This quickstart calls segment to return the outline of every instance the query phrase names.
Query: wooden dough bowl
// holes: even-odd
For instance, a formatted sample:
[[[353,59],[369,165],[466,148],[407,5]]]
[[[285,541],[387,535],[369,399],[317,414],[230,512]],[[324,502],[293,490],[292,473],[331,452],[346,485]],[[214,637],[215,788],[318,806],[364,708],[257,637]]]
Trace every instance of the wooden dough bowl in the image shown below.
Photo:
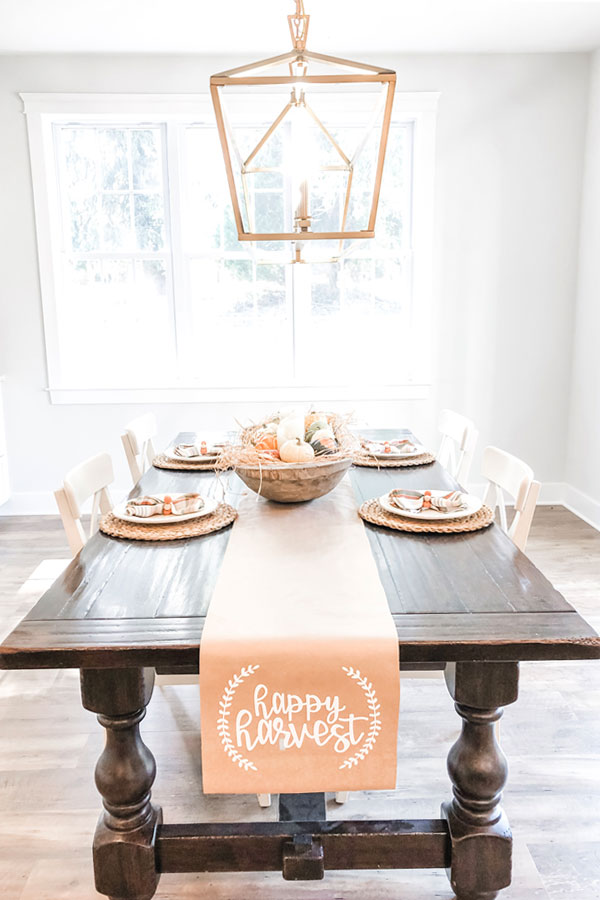
[[[236,472],[245,484],[253,491],[270,500],[283,503],[291,503],[307,501],[323,496],[332,490],[340,481],[352,462],[351,457],[332,460],[321,459],[308,463],[281,463],[259,467],[236,466]]]

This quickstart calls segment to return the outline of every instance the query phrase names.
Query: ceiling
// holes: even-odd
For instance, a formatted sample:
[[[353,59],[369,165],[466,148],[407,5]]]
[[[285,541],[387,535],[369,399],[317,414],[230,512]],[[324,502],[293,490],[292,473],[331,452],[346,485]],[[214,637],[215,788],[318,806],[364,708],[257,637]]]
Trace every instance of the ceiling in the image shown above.
[[[289,43],[286,15],[295,8],[292,0],[154,0],[0,0],[0,52],[132,52],[189,53],[264,56],[287,51]],[[411,0],[305,0],[306,11],[312,15],[308,48],[319,51],[352,54],[411,52],[526,52],[587,51],[600,46],[600,0]]]

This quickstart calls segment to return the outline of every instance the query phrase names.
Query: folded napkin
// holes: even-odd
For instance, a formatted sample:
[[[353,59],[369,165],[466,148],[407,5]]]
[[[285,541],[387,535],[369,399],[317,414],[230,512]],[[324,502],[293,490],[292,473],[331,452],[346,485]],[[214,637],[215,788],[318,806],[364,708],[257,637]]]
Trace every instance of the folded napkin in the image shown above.
[[[396,489],[391,491],[388,496],[391,503],[399,509],[414,512],[418,512],[429,509],[433,509],[442,512],[458,511],[466,506],[461,492],[454,491],[442,496],[433,497],[431,491],[401,491]]]
[[[174,447],[174,455],[179,456],[184,458],[197,457],[205,455],[214,455],[211,448],[211,452],[207,449],[207,445],[204,441],[199,444],[179,444]]]
[[[171,512],[176,515],[199,511],[204,505],[204,501],[200,494],[196,493],[186,493],[173,498],[171,501]],[[165,503],[169,498],[165,497]]]
[[[204,501],[200,494],[194,493],[189,493],[172,497],[168,495],[162,496],[148,495],[131,499],[126,503],[126,511],[127,515],[143,518],[159,515],[179,515],[200,510],[204,506]]]
[[[388,442],[386,441],[363,441],[361,446],[369,453],[379,455],[401,456],[413,454],[417,448],[415,444],[407,439]]]
[[[147,495],[130,499],[126,505],[126,514],[132,516],[146,518],[155,515],[162,515],[165,503],[163,498],[151,495]]]

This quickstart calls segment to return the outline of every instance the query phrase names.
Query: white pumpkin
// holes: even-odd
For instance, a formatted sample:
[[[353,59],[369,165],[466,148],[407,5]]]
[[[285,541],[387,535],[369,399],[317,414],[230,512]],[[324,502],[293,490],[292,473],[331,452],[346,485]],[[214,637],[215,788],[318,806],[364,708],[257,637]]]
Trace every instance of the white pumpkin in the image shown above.
[[[315,454],[312,446],[299,438],[295,438],[285,442],[281,447],[279,451],[281,460],[288,463],[297,463],[308,462],[314,459]]]
[[[327,426],[318,430],[312,435],[311,439],[311,443],[318,441],[325,437],[335,439],[335,435],[333,430],[331,426]]]
[[[282,420],[277,429],[277,442],[279,451],[281,451],[283,445],[288,441],[296,439],[303,441],[305,432],[304,427],[304,417],[298,414],[294,414],[288,416]]]

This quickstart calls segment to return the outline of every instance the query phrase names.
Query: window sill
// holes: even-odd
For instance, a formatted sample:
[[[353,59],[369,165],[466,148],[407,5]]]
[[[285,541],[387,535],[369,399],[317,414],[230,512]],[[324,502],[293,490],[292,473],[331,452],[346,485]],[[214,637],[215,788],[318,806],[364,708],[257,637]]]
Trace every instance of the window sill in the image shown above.
[[[246,403],[270,401],[279,402],[296,401],[300,402],[345,401],[354,402],[398,400],[415,400],[428,399],[430,392],[430,383],[406,383],[399,385],[370,386],[366,385],[346,386],[312,386],[242,388],[203,388],[199,387],[82,389],[54,388],[47,389],[52,405],[175,403]]]

